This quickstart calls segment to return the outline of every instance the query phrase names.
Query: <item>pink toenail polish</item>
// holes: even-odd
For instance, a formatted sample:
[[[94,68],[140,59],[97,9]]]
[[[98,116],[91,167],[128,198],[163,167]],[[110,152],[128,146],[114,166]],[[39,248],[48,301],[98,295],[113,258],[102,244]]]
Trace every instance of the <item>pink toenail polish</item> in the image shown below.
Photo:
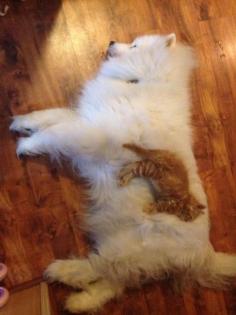
[[[5,289],[1,287],[0,288],[0,299],[5,293]]]
[[[2,287],[0,287],[0,308],[4,306],[7,302],[9,298],[9,292],[6,288]]]
[[[5,277],[7,273],[7,266],[5,264],[1,263],[0,264],[0,281],[2,281]]]

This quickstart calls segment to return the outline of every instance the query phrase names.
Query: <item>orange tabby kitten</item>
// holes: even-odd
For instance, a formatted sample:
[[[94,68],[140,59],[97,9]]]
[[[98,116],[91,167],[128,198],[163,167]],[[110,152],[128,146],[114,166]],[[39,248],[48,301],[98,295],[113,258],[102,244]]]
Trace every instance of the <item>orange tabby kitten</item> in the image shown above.
[[[184,221],[192,221],[203,213],[204,206],[198,202],[195,198],[189,191],[189,184],[187,172],[182,162],[171,152],[164,150],[151,150],[145,149],[134,144],[125,144],[124,147],[134,152],[144,160],[131,163],[123,167],[120,173],[120,185],[123,186],[128,184],[130,180],[136,177],[145,177],[150,179],[157,194],[157,201],[148,205],[144,208],[144,212],[151,214],[158,212],[166,212],[177,216]]]

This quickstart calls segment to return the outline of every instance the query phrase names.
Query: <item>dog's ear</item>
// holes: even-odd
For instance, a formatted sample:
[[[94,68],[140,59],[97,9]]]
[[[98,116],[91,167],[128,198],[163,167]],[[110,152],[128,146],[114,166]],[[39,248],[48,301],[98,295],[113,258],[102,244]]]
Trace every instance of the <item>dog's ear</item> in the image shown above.
[[[176,37],[175,33],[172,33],[166,36],[166,47],[174,47],[176,43]]]

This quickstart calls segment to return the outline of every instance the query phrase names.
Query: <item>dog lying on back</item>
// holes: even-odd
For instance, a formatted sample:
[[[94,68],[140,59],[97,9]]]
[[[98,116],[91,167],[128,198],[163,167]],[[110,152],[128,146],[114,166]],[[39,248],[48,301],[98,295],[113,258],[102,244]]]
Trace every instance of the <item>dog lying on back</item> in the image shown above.
[[[134,152],[143,159],[143,160],[130,163],[123,167],[119,175],[120,183],[121,186],[125,186],[135,177],[145,177],[151,180],[154,190],[157,195],[157,201],[149,204],[142,210],[149,214],[154,214],[158,212],[164,212],[175,215],[184,221],[192,221],[202,214],[205,207],[200,203],[196,199],[189,191],[189,186],[188,175],[185,166],[178,157],[169,151],[163,150],[151,150],[145,149],[134,144],[123,144],[124,147]]]
[[[73,110],[65,108],[48,109],[14,117],[10,129],[30,136],[20,138],[17,145],[17,156],[26,155],[48,154],[53,160],[68,159],[76,172],[85,178],[89,184],[88,192],[91,205],[84,217],[84,228],[94,241],[91,251],[86,258],[80,257],[55,261],[48,266],[45,275],[49,281],[58,281],[82,291],[72,292],[65,302],[66,309],[73,313],[93,312],[101,308],[106,302],[122,294],[126,287],[138,287],[145,281],[162,279],[167,275],[174,274],[175,278],[186,277],[203,286],[216,288],[223,287],[233,282],[236,275],[236,256],[215,251],[209,239],[209,225],[207,199],[197,172],[196,162],[192,151],[191,108],[189,83],[191,73],[196,64],[194,54],[191,48],[176,42],[176,38],[174,34],[137,37],[132,43],[111,43],[108,50],[109,57],[102,65],[96,76],[86,84]],[[159,149],[166,145],[166,149],[176,154],[181,151],[181,158],[188,172],[188,180],[184,180],[186,189],[201,203],[207,207],[195,221],[185,223],[173,215],[142,215],[143,208],[154,199],[147,181],[138,180],[121,189],[117,184],[117,170],[121,169],[125,163],[136,161],[132,151],[121,149],[123,143],[136,143],[141,146],[149,146]],[[163,172],[171,178],[172,170],[163,168]],[[178,167],[173,167],[174,172],[180,172],[179,179],[182,175]],[[173,200],[181,199],[178,194]],[[169,167],[173,162],[164,163]],[[176,182],[172,187],[177,187]]]

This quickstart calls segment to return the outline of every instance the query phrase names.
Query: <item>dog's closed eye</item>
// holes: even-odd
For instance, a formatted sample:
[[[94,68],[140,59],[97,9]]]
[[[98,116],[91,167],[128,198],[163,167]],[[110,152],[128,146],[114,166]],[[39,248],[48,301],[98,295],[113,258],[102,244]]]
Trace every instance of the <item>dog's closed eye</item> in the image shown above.
[[[136,84],[139,83],[139,80],[137,79],[131,79],[125,82],[130,83]]]

